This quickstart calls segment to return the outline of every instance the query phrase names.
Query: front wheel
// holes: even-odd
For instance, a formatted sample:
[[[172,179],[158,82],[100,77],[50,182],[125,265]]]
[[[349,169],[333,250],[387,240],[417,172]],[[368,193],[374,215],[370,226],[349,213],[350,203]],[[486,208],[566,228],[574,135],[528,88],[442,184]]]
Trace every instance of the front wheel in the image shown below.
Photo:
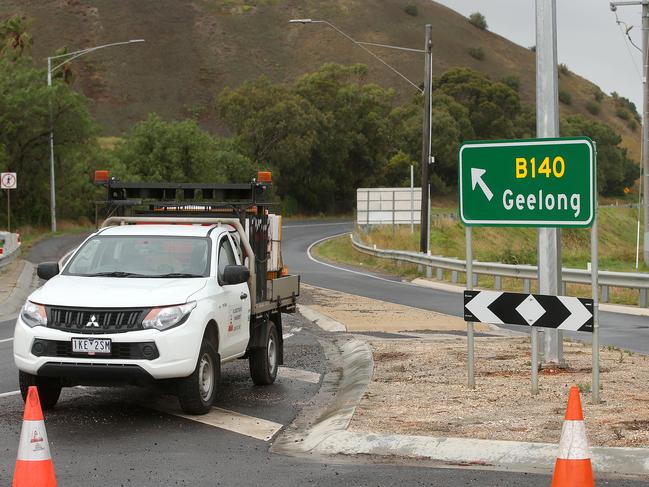
[[[249,364],[251,377],[255,385],[268,385],[273,384],[277,376],[280,344],[279,344],[277,328],[273,322],[269,322],[267,328],[265,343],[265,347],[252,350],[249,356]]]
[[[30,386],[35,386],[37,387],[40,403],[43,410],[48,410],[54,408],[59,399],[62,388],[60,380],[56,378],[38,376],[21,371],[19,371],[19,387],[23,401],[26,401],[28,391]]]
[[[220,356],[209,341],[204,340],[201,347],[197,364],[193,373],[189,376],[178,380],[177,385],[177,395],[182,409],[186,414],[197,415],[205,414],[210,411],[215,398],[218,382],[220,378]]]

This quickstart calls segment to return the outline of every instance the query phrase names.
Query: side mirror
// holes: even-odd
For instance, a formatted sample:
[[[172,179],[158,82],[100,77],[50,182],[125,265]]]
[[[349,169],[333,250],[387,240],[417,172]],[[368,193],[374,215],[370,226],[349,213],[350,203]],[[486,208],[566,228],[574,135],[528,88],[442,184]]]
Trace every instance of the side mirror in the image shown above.
[[[60,273],[58,262],[45,262],[38,265],[37,270],[37,274],[40,279],[48,280]]]
[[[241,265],[227,265],[224,269],[222,280],[222,285],[227,285],[240,284],[245,282],[249,279],[250,275],[249,269],[245,266]]]

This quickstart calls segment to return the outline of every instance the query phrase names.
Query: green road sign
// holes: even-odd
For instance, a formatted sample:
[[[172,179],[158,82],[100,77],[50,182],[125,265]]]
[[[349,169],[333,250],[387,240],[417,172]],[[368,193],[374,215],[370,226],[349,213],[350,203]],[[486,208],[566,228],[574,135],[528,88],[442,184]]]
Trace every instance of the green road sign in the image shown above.
[[[594,143],[586,137],[579,138],[539,139],[464,143],[459,150],[459,196],[460,216],[463,223],[470,226],[491,226],[588,227],[592,225],[594,214],[596,191],[596,172]]]

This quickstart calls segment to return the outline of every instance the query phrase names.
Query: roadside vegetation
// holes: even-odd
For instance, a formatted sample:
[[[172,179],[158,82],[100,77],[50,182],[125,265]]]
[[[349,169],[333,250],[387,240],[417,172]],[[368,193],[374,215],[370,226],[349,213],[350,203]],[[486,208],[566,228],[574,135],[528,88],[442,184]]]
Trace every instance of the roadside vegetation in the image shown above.
[[[599,209],[599,259],[600,270],[635,272],[637,209],[615,207]],[[537,231],[530,228],[483,228],[475,227],[473,233],[473,244],[474,258],[479,261],[537,265]],[[415,265],[372,257],[355,250],[352,246],[349,235],[324,242],[313,249],[316,255],[327,260],[356,266],[383,273],[400,276],[409,280],[419,277],[425,277],[426,272]],[[461,222],[446,218],[433,218],[431,233],[431,254],[465,259],[465,232]],[[418,226],[412,234],[408,225],[395,227],[394,233],[391,226],[378,226],[365,230],[357,228],[356,232],[362,242],[380,248],[419,251],[419,237]],[[590,229],[562,229],[562,260],[564,267],[585,269],[590,261]],[[610,301],[626,304],[638,304],[638,291],[624,289],[610,289]],[[590,295],[590,286],[568,284],[567,294],[586,297]],[[503,279],[503,290],[522,291],[523,285],[521,279]],[[493,278],[479,276],[479,286],[489,288],[494,286]],[[639,272],[649,271],[640,258]],[[444,272],[444,280],[451,280],[450,272]],[[459,284],[463,282],[464,277],[459,275]]]
[[[415,167],[415,185],[420,185],[422,99],[419,92],[400,102],[393,90],[367,81],[368,66],[357,64],[345,66],[329,63],[294,80],[278,83],[262,76],[216,94],[212,105],[228,135],[213,135],[191,118],[169,121],[154,112],[119,137],[100,137],[100,129],[90,112],[91,100],[74,87],[74,64],[58,70],[50,90],[43,82],[47,75],[31,57],[32,38],[28,19],[13,17],[0,24],[0,170],[19,172],[19,188],[11,193],[14,225],[46,226],[49,221],[49,134],[51,106],[55,145],[55,171],[57,178],[57,214],[61,219],[94,218],[94,201],[104,198],[104,189],[93,185],[92,174],[95,169],[109,169],[112,175],[124,180],[195,182],[239,182],[251,179],[259,169],[274,171],[273,196],[284,214],[344,214],[353,211],[357,187],[409,185],[410,165]],[[502,82],[467,68],[452,68],[434,79],[432,152],[437,156],[431,182],[434,193],[453,198],[457,183],[457,151],[462,141],[533,137],[536,130],[534,107],[521,102],[519,77],[503,73]],[[620,135],[602,123],[575,114],[561,119],[562,135],[587,135],[598,143],[598,183],[602,195],[620,195],[637,180],[637,167],[622,147]],[[618,96],[618,104],[627,114],[636,108]],[[0,199],[0,227],[6,220],[5,198]]]

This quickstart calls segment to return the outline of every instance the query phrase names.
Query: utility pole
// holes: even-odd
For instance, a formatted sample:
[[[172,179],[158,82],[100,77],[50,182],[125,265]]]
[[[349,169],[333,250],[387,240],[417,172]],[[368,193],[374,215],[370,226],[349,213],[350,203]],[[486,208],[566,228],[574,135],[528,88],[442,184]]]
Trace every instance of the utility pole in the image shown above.
[[[551,138],[559,136],[558,79],[557,56],[556,0],[536,0],[536,88],[537,138]],[[539,294],[558,295],[561,287],[561,257],[560,246],[561,242],[560,231],[556,228],[539,228],[538,233],[538,270]],[[549,329],[544,331],[545,342],[544,346],[546,363],[563,364],[563,337],[561,331]]]
[[[424,89],[424,114],[422,138],[421,183],[421,189],[420,252],[427,253],[429,249],[430,230],[429,225],[429,171],[432,160],[431,155],[432,101],[432,26],[427,23],[425,33],[425,66]]]
[[[642,79],[643,85],[643,94],[641,160],[643,178],[641,183],[643,194],[643,214],[644,218],[643,231],[644,238],[643,249],[643,256],[645,264],[649,266],[649,200],[647,197],[649,189],[649,89],[648,79],[649,75],[648,45],[649,37],[649,0],[636,0],[632,1],[619,1],[610,3],[610,7],[612,11],[616,11],[618,6],[642,6],[642,41],[643,73]]]

